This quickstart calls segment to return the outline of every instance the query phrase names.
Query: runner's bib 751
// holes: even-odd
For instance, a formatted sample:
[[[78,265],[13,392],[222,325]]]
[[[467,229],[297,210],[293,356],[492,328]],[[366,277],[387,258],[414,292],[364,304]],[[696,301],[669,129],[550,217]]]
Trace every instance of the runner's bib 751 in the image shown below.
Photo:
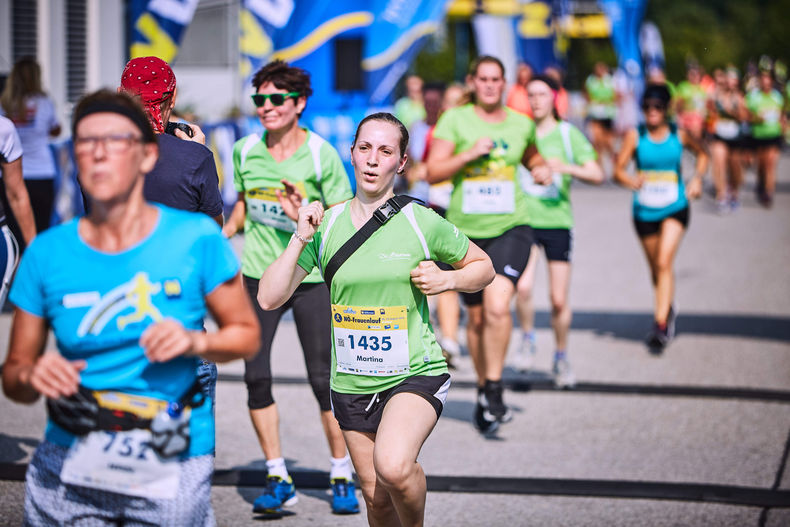
[[[122,432],[96,431],[76,440],[70,449],[62,467],[60,477],[63,482],[84,487],[94,488],[126,495],[155,499],[171,499],[175,497],[179,486],[181,471],[178,456],[162,459],[150,445],[152,435],[150,430],[134,429]]]
[[[247,213],[253,221],[288,232],[294,232],[297,224],[287,216],[282,207],[276,194],[276,188],[261,188],[251,189],[246,192],[245,200],[247,209]],[[297,184],[298,191],[304,196],[306,195],[303,185]]]
[[[676,202],[679,196],[678,174],[674,171],[642,170],[639,174],[645,179],[637,195],[637,200],[640,205],[651,208],[662,208],[670,205]]]
[[[332,320],[337,368],[338,372],[360,375],[381,376],[390,376],[410,372],[407,316],[407,306],[371,307],[349,306],[332,304]]]

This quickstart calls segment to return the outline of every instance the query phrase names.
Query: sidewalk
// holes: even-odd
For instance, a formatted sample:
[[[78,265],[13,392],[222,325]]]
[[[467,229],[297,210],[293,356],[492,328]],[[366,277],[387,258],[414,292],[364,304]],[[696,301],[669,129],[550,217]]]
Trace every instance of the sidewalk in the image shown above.
[[[529,377],[507,368],[505,401],[514,407],[515,419],[491,439],[479,435],[470,424],[475,395],[473,371],[468,357],[461,358],[442,418],[419,457],[429,479],[426,526],[525,525],[548,526],[790,525],[790,477],[786,468],[790,435],[790,157],[780,163],[780,183],[773,210],[758,207],[751,191],[754,178],[749,172],[741,210],[731,216],[715,216],[710,196],[693,204],[690,227],[677,258],[678,336],[661,358],[649,355],[641,340],[651,324],[652,300],[647,268],[630,220],[630,193],[609,185],[598,188],[575,185],[574,267],[570,301],[575,313],[569,351],[580,385],[575,391],[555,391],[548,383],[552,347],[544,263],[539,264],[537,283],[538,367]],[[348,517],[331,516],[327,489],[321,487],[330,457],[318,419],[318,409],[305,378],[304,365],[292,320],[283,320],[274,343],[275,396],[280,409],[284,454],[297,482],[299,503],[274,524],[285,526],[367,525],[364,514]],[[251,513],[251,503],[260,492],[265,464],[247,415],[242,363],[221,366],[217,406],[217,475],[212,497],[219,525],[256,525],[260,517]],[[42,402],[28,408],[0,398],[0,463],[25,464],[42,434],[45,416]],[[21,520],[23,483],[7,480],[14,467],[0,465],[0,525],[18,525]],[[5,342],[11,317],[1,315],[0,341]],[[510,348],[518,345],[516,330]]]

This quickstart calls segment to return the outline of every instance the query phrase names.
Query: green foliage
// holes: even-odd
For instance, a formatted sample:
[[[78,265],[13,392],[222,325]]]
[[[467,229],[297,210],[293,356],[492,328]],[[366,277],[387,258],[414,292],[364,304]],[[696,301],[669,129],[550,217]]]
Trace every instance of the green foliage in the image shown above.
[[[720,0],[713,2],[706,0],[673,0],[653,1],[648,4],[645,19],[654,21],[661,32],[664,45],[668,79],[679,80],[685,77],[685,64],[688,59],[695,59],[708,70],[732,63],[742,70],[748,60],[755,60],[764,54],[787,61],[790,45],[790,39],[786,30],[787,16],[790,11],[790,0]]]

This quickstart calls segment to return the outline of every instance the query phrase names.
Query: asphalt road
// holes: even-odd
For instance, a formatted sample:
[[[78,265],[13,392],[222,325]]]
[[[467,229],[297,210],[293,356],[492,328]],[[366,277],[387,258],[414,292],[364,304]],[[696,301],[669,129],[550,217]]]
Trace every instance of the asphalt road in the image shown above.
[[[516,418],[493,437],[483,437],[473,429],[474,377],[468,356],[461,358],[442,418],[422,450],[420,460],[428,476],[427,525],[654,526],[697,525],[735,526],[790,525],[790,476],[785,468],[790,442],[790,158],[781,159],[779,188],[773,210],[760,209],[753,196],[754,175],[749,171],[741,210],[728,216],[715,215],[710,195],[693,204],[690,227],[677,258],[678,337],[660,358],[649,354],[641,341],[651,324],[652,298],[647,268],[630,220],[630,193],[607,184],[596,188],[577,184],[572,192],[576,219],[571,302],[575,313],[569,351],[580,384],[575,391],[555,391],[548,381],[553,341],[549,326],[545,265],[539,267],[536,296],[539,352],[537,370],[528,377],[508,367],[506,401],[513,406]],[[329,453],[318,421],[318,409],[306,382],[303,361],[292,320],[283,320],[274,343],[275,396],[280,408],[284,455],[297,483],[300,501],[283,518],[263,518],[251,512],[251,503],[260,492],[265,464],[247,415],[241,362],[221,366],[217,406],[217,475],[212,498],[219,525],[258,525],[265,520],[281,526],[366,525],[365,515],[331,516],[326,481]],[[20,477],[43,431],[45,415],[42,403],[27,408],[0,398],[0,525],[19,525],[24,492]],[[6,343],[10,316],[0,314],[0,342]]]

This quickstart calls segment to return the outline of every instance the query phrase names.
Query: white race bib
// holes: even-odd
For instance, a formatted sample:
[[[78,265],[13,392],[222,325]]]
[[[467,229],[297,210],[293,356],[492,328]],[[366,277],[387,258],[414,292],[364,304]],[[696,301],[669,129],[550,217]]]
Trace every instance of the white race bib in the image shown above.
[[[479,179],[465,179],[462,184],[462,213],[467,214],[512,214],[515,210],[515,201],[514,184],[512,180],[490,179]]]
[[[333,304],[332,309],[333,334],[338,372],[360,375],[379,376],[390,376],[410,372],[407,318],[407,306],[375,307],[345,306]]]
[[[253,221],[288,232],[295,232],[296,227],[296,223],[286,215],[276,195],[276,189],[270,188],[258,188],[247,191],[245,199],[247,209],[247,213]],[[303,191],[300,188],[300,191],[304,197]]]
[[[662,208],[670,205],[678,200],[678,176],[676,172],[672,171],[641,171],[641,175],[645,178],[644,182],[637,195],[637,201],[643,206],[651,208]]]
[[[740,127],[739,123],[735,121],[729,120],[718,120],[715,125],[715,134],[723,139],[728,140],[735,139],[739,135]]]
[[[163,459],[150,446],[151,430],[135,429],[123,432],[95,431],[77,440],[70,449],[61,471],[60,478],[65,483],[128,495],[154,499],[171,499],[175,497],[179,486],[181,468],[178,457]]]
[[[778,110],[766,110],[761,115],[764,124],[775,124],[779,122],[781,114]]]

